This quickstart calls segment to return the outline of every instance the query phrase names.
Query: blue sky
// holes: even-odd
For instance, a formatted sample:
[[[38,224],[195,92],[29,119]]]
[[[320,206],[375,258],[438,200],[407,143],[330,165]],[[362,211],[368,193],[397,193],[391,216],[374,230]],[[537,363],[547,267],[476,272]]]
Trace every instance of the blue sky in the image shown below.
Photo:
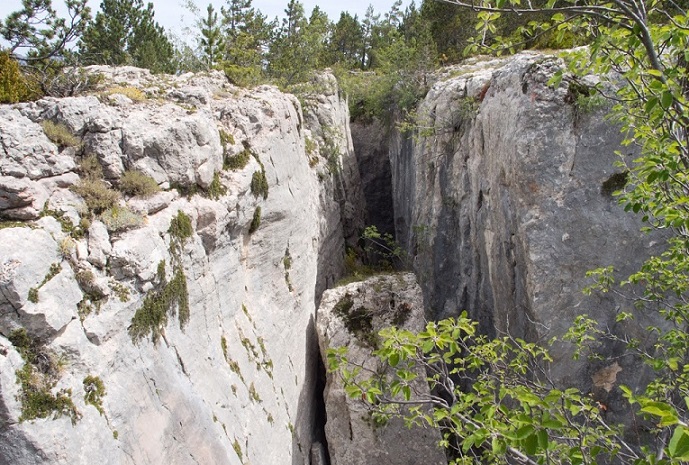
[[[361,19],[369,5],[372,5],[377,13],[388,12],[395,0],[353,0],[341,1],[329,0],[325,1],[307,0],[302,0],[308,16],[313,8],[317,5],[328,14],[331,19],[336,21],[343,10],[349,11],[353,15],[357,13]],[[193,19],[191,14],[181,6],[181,0],[153,0],[157,21],[165,28],[175,33],[179,33],[183,24],[191,25]],[[253,0],[253,6],[259,9],[271,19],[277,16],[281,16],[289,0]],[[19,9],[21,5],[21,0],[0,0],[0,18],[4,19],[9,13]],[[59,11],[64,11],[64,2],[60,0],[53,0],[54,7]],[[194,0],[203,12],[208,4],[209,0]],[[89,4],[95,11],[100,4],[100,0],[89,0]],[[218,9],[225,4],[225,0],[210,0]],[[412,0],[403,0],[405,8]],[[418,7],[422,0],[417,0]],[[149,0],[144,0],[147,4]]]

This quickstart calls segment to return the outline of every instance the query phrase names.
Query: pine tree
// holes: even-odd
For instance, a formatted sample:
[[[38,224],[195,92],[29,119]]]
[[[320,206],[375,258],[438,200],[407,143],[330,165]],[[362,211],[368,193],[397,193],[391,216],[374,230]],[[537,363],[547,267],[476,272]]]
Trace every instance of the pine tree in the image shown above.
[[[221,8],[225,47],[224,48],[224,57],[222,65],[229,79],[236,84],[246,86],[256,84],[261,80],[263,73],[264,50],[268,47],[274,25],[268,22],[265,15],[251,6],[251,0],[228,0],[228,8]]]
[[[330,25],[327,15],[318,7],[315,7],[309,19],[306,19],[303,5],[298,0],[290,0],[285,12],[286,16],[283,20],[282,25],[271,45],[269,56],[269,73],[283,85],[287,86],[305,80],[313,70],[317,69],[323,61],[325,53],[325,45]]]
[[[143,0],[103,0],[95,21],[89,24],[79,44],[79,55],[85,64],[133,65],[150,69],[154,72],[173,72],[172,61],[174,50],[163,29],[154,19],[153,3],[149,3],[144,9]]]
[[[66,0],[65,4],[68,11],[68,19],[59,17],[53,8],[51,0],[23,0],[21,9],[10,14],[4,21],[0,21],[0,36],[7,41],[9,53],[15,58],[21,58],[24,62],[35,63],[54,58],[64,59],[67,45],[78,38],[83,32],[87,24],[91,19],[91,11],[87,5],[87,0]]]
[[[340,14],[340,18],[333,28],[333,31],[328,44],[328,64],[342,63],[346,68],[352,68],[358,66],[360,62],[359,55],[362,45],[363,40],[362,27],[356,15],[353,18],[347,11]]]
[[[201,34],[200,44],[203,52],[203,60],[209,69],[214,67],[222,60],[224,53],[224,40],[221,31],[217,13],[215,12],[212,4],[207,5],[207,17],[202,20],[200,32]]]

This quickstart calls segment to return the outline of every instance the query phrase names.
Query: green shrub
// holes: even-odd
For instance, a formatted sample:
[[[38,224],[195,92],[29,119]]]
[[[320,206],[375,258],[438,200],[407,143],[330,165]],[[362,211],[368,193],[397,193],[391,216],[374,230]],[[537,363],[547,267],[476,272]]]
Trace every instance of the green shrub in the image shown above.
[[[31,89],[26,79],[21,72],[19,63],[15,60],[5,51],[0,54],[0,103],[13,103],[35,99],[39,97],[39,93]]]
[[[124,172],[119,181],[119,190],[126,195],[144,197],[142,198],[147,198],[160,191],[160,188],[154,179],[137,170],[129,170]]]
[[[227,193],[227,188],[221,183],[219,172],[215,172],[213,180],[206,191],[207,196],[211,199],[216,200],[223,196]]]
[[[115,205],[104,212],[100,215],[100,219],[104,224],[109,232],[113,233],[126,231],[140,227],[145,221],[143,216],[124,206]]]
[[[83,158],[80,163],[79,167],[79,171],[82,178],[88,180],[101,180],[103,177],[103,172],[101,164],[96,155],[92,154]]]
[[[244,168],[248,163],[252,155],[250,150],[245,148],[242,152],[234,156],[228,156],[226,155],[224,160],[223,169],[228,170],[239,170]]]
[[[233,145],[235,144],[235,140],[233,135],[227,132],[220,128],[219,133],[220,138],[222,146],[224,147],[227,145]]]
[[[269,187],[265,171],[262,166],[261,171],[255,171],[252,176],[251,185],[250,184],[252,194],[256,197],[262,196],[266,200],[268,196]]]
[[[74,425],[81,416],[71,398],[71,389],[62,389],[53,395],[52,391],[59,380],[60,367],[57,358],[36,341],[32,339],[24,328],[20,328],[11,332],[8,338],[20,354],[24,361],[22,368],[16,371],[16,382],[21,386],[17,398],[21,404],[21,413],[18,421],[29,421],[40,418],[47,418],[52,415],[54,419],[64,415],[69,416]]]
[[[38,289],[33,287],[29,289],[28,294],[28,301],[34,303],[38,303],[39,299],[38,293]]]
[[[55,123],[49,120],[44,120],[41,125],[46,136],[54,143],[60,147],[76,147],[81,145],[81,140],[70,132],[70,130],[63,123]]]
[[[189,302],[186,278],[181,268],[177,268],[171,282],[164,283],[160,289],[150,292],[146,295],[142,307],[136,311],[128,331],[133,341],[137,342],[149,335],[153,343],[157,343],[168,321],[168,315],[174,315],[177,310],[180,329],[185,326],[189,318]]]
[[[83,381],[84,393],[85,391],[84,399],[85,403],[92,405],[97,409],[100,415],[104,415],[104,410],[102,404],[102,399],[106,393],[105,387],[103,381],[97,376],[88,375]]]
[[[226,76],[231,83],[239,87],[250,87],[258,85],[264,80],[260,66],[251,67],[247,66],[241,66],[232,64],[228,64],[223,67]]]
[[[114,206],[119,199],[119,193],[109,188],[103,180],[82,179],[78,184],[71,186],[71,190],[83,198],[88,208],[92,213],[99,214]]]
[[[183,243],[187,238],[190,238],[193,234],[193,228],[191,218],[187,215],[181,210],[179,210],[176,216],[172,218],[168,231],[173,238]]]
[[[250,222],[249,233],[251,234],[258,230],[260,226],[261,218],[261,206],[257,207],[254,213],[251,223]]]

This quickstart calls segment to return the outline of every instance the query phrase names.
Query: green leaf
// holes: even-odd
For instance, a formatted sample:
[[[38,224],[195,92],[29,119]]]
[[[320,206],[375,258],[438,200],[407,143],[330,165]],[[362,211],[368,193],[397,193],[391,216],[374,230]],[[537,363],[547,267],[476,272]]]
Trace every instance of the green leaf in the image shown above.
[[[644,404],[640,411],[646,413],[656,416],[662,417],[669,416],[674,416],[676,419],[676,414],[673,408],[668,404],[661,402],[649,402]]]
[[[681,460],[689,460],[689,436],[685,427],[679,425],[675,430],[671,439],[668,445],[668,453],[670,457]]]
[[[392,367],[396,367],[398,364],[400,360],[400,356],[399,353],[394,353],[390,355],[389,359],[389,363]]]
[[[523,448],[525,453],[529,455],[534,455],[538,451],[539,441],[537,434],[531,434],[524,439],[522,443]]]
[[[644,107],[645,114],[646,113],[650,113],[653,109],[658,103],[658,98],[656,97],[651,97],[646,103]]]
[[[538,444],[539,448],[544,451],[547,450],[548,446],[548,434],[546,430],[539,430],[537,434]]]
[[[661,96],[661,106],[665,109],[669,109],[672,105],[674,98],[671,92],[669,91],[664,91]]]

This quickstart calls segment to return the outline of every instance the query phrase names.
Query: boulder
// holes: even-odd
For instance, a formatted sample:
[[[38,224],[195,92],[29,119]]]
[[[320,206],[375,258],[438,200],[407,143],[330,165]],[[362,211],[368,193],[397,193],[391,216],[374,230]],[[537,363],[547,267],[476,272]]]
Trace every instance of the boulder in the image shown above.
[[[376,276],[363,281],[328,290],[323,295],[318,312],[317,325],[321,355],[332,349],[347,347],[349,362],[377,373],[385,368],[372,353],[376,345],[377,332],[384,327],[394,325],[412,331],[421,331],[424,327],[424,304],[422,292],[413,274],[404,274]],[[402,418],[393,418],[383,424],[377,424],[370,415],[370,406],[360,399],[353,399],[346,394],[342,379],[338,373],[328,373],[324,395],[327,420],[325,429],[331,465],[376,465],[382,463],[393,465],[404,465],[418,463],[442,465],[448,463],[444,452],[438,445],[441,439],[439,430],[415,426],[407,429]],[[420,379],[414,390],[421,395],[430,394],[424,373],[418,372]]]

